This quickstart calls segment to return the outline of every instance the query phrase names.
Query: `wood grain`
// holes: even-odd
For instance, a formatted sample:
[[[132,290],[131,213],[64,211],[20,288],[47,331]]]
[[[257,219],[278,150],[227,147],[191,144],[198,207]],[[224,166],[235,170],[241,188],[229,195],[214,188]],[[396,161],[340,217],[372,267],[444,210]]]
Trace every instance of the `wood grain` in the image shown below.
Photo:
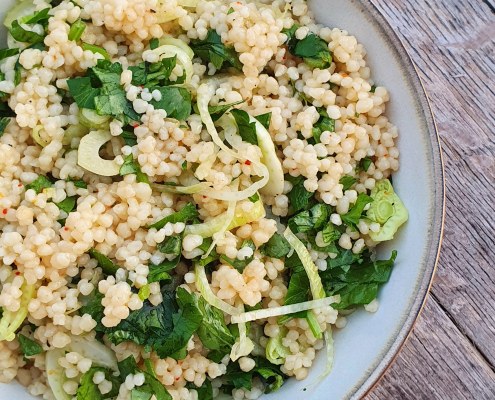
[[[495,198],[495,0],[372,0],[398,33],[419,69],[429,95],[441,138],[445,164],[447,191],[447,206],[444,242],[437,275],[428,304],[414,332],[395,363],[372,393],[367,396],[368,400],[387,399],[495,399]]]

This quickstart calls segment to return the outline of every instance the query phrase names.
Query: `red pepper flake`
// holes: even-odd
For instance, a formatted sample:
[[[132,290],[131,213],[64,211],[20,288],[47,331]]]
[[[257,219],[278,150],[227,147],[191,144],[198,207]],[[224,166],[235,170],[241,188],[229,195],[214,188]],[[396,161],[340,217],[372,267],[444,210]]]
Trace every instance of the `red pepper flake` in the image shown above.
[[[22,187],[23,185],[24,184],[20,183],[19,182],[18,187]]]
[[[20,275],[20,272],[19,271],[15,271],[15,275],[18,276]]]
[[[70,229],[67,227],[62,228],[65,230],[63,231],[67,231]]]
[[[6,215],[8,213],[8,209],[3,209],[2,213],[4,214],[2,215]]]
[[[138,127],[140,125],[137,123],[135,123],[132,125],[134,129]]]
[[[244,164],[249,166],[250,164],[251,166],[251,161],[250,160],[246,160]]]

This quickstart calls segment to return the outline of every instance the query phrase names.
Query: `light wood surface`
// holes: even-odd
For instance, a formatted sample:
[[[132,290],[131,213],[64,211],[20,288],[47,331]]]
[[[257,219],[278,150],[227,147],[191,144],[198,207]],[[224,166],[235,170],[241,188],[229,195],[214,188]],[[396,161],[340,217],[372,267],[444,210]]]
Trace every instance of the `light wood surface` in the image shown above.
[[[495,0],[372,0],[397,32],[418,67],[430,99],[442,142],[447,183],[447,207],[444,241],[437,274],[427,304],[410,337],[397,359],[366,400],[410,399],[441,400],[495,400],[495,56]]]

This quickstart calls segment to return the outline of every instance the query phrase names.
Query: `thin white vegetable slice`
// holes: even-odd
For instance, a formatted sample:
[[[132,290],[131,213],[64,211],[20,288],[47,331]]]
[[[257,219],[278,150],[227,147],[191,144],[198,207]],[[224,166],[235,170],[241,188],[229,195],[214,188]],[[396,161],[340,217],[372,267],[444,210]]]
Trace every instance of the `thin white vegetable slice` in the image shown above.
[[[72,396],[68,395],[64,390],[63,385],[66,381],[65,376],[64,369],[59,365],[58,360],[65,356],[65,349],[54,349],[46,352],[45,357],[45,365],[48,383],[53,394],[56,400],[71,400]]]
[[[72,336],[70,345],[68,346],[71,351],[74,351],[93,361],[94,364],[111,369],[115,371],[118,371],[117,359],[114,352],[110,348],[95,340],[89,340],[83,337]]]
[[[6,340],[7,341],[11,341],[15,339],[15,333],[24,321],[28,313],[28,305],[34,295],[35,289],[35,285],[29,285],[25,280],[21,287],[22,294],[21,296],[19,309],[15,312],[4,310],[4,311],[0,320],[0,341]]]
[[[190,59],[194,59],[194,51],[182,40],[173,37],[168,35],[165,36],[159,39],[159,45],[172,45],[177,47],[181,49],[187,54]]]
[[[230,227],[235,216],[236,206],[236,201],[229,201],[228,208],[225,213],[225,220],[222,226],[219,231],[213,234],[213,240],[210,246],[207,251],[203,256],[203,259],[207,257],[215,247],[219,240],[224,236],[226,231],[228,231]],[[238,185],[238,180],[237,183]]]
[[[331,296],[328,297],[295,304],[265,309],[251,311],[238,315],[232,316],[232,323],[239,323],[246,322],[289,314],[295,313],[322,307],[327,307],[340,301],[340,296]]]
[[[14,20],[18,20],[24,17],[34,14],[36,11],[36,7],[32,0],[25,0],[20,2],[10,9],[4,19],[4,26],[9,29],[10,29]]]
[[[197,103],[199,112],[202,120],[206,127],[208,132],[212,138],[213,142],[222,150],[236,159],[245,160],[245,158],[238,152],[236,152],[226,146],[221,139],[208,110],[209,103],[214,93],[214,87],[207,83],[201,85],[197,91]],[[269,180],[269,172],[265,165],[258,163],[253,163],[253,166],[257,168],[257,172],[261,177],[261,179],[245,189],[237,192],[229,192],[211,189],[205,192],[204,195],[218,200],[229,201],[240,201],[252,196],[267,184]]]
[[[266,128],[257,120],[250,115],[250,121],[256,123],[256,132],[258,143],[263,155],[262,161],[268,170],[269,178],[267,185],[260,189],[260,193],[271,196],[276,196],[283,193],[284,185],[284,175],[282,165],[277,155],[275,147],[270,134]]]
[[[186,194],[190,195],[199,193],[203,192],[208,189],[211,188],[211,184],[208,182],[202,182],[189,186],[174,186],[170,185],[156,184],[152,183],[151,185],[152,189],[161,192],[179,194]]]
[[[284,233],[284,236],[289,243],[294,249],[299,257],[303,265],[308,277],[310,284],[311,291],[313,299],[323,299],[326,295],[318,271],[318,269],[312,260],[311,256],[307,248],[291,230],[288,226]]]
[[[32,131],[31,135],[34,141],[42,147],[46,146],[50,143],[50,139],[47,135],[43,125],[37,125]]]
[[[200,224],[187,225],[185,229],[185,234],[192,234],[202,236],[203,238],[212,237],[215,233],[219,231],[229,218],[226,212],[225,212],[215,217],[214,217],[207,221]],[[260,219],[263,218],[266,214],[263,204],[260,200],[255,203],[249,211],[245,211],[241,206],[236,207],[234,218],[231,220],[227,230],[231,230],[235,228]]]
[[[115,160],[106,160],[101,158],[99,154],[100,149],[106,142],[110,141],[112,137],[110,133],[106,131],[92,131],[81,139],[78,151],[78,164],[83,168],[93,173],[103,176],[114,176],[119,174],[120,167]]]
[[[107,127],[109,123],[110,116],[104,115],[103,116],[98,114],[94,110],[83,108],[79,110],[78,118],[80,123],[84,126],[91,129],[101,129]]]
[[[232,347],[230,355],[231,360],[235,361],[242,357],[250,355],[254,348],[254,344],[251,339],[247,335],[246,323],[238,323],[239,331],[239,337],[236,341]],[[241,308],[243,312],[244,307],[241,307]]]
[[[143,53],[152,52],[158,55],[161,59],[167,57],[171,57],[176,56],[177,60],[182,66],[186,75],[185,83],[189,83],[192,77],[194,72],[193,68],[192,59],[186,51],[176,45],[164,45],[152,50],[147,50]],[[143,58],[146,58],[145,54],[143,54]]]
[[[229,315],[239,315],[242,311],[235,307],[218,298],[213,292],[208,282],[204,266],[197,264],[195,266],[195,282],[197,287],[205,301],[212,306],[217,308]]]

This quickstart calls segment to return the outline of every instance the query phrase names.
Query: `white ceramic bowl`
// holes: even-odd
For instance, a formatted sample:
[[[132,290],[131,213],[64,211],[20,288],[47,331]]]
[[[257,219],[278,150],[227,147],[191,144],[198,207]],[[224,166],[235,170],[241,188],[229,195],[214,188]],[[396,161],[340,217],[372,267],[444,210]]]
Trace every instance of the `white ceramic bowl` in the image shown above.
[[[314,384],[324,367],[324,352],[321,352],[308,378],[301,382],[289,380],[280,391],[263,398],[273,400],[306,398],[316,400],[358,399],[370,390],[391,363],[407,337],[422,307],[435,270],[441,239],[444,209],[444,186],[440,147],[433,120],[424,91],[413,64],[395,33],[373,5],[368,0],[310,0],[310,6],[317,16],[317,21],[328,26],[342,28],[352,33],[365,45],[374,80],[388,88],[391,94],[391,101],[388,107],[388,115],[399,128],[400,134],[399,144],[401,169],[394,176],[394,186],[410,212],[410,219],[393,242],[380,249],[387,256],[393,248],[398,250],[398,258],[389,283],[379,293],[380,308],[376,314],[357,312],[351,316],[345,329],[335,334],[335,358],[334,369],[324,382]],[[18,384],[0,385],[0,400],[12,399],[27,400],[31,398]],[[0,5],[1,21],[14,0],[1,0]],[[2,31],[0,41],[5,42],[5,37]]]

